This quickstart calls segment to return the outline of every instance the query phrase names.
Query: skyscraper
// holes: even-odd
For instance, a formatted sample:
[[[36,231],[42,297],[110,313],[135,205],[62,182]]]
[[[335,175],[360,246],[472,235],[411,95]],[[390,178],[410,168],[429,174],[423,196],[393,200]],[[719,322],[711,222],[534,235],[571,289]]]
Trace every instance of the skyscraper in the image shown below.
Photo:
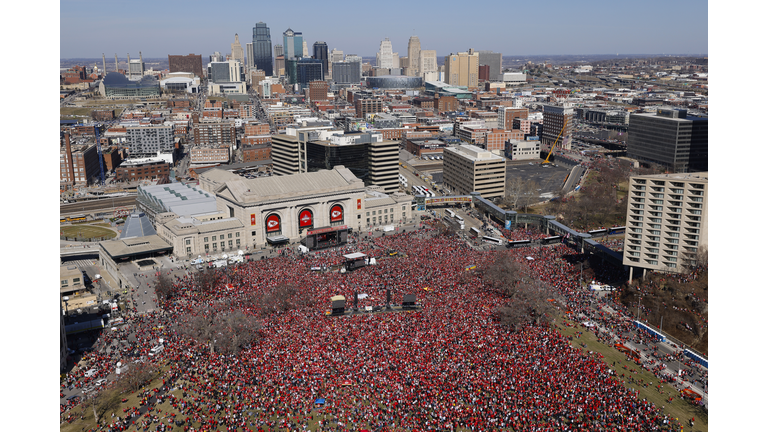
[[[248,42],[246,43],[245,54],[247,55],[246,66],[250,69],[254,67],[255,65],[253,55],[253,44],[252,42]]]
[[[301,32],[295,32],[289,28],[283,33],[283,37],[284,55],[286,60],[293,59],[297,57],[301,58],[303,55],[303,37]]]
[[[392,57],[393,54],[391,41],[386,37],[385,40],[381,42],[379,51],[377,53],[377,67],[390,69],[394,67]]]
[[[273,76],[272,47],[270,30],[264,22],[258,22],[253,29],[253,55],[255,67],[264,71],[265,71],[266,76]]]
[[[704,171],[708,170],[708,118],[689,116],[686,109],[667,109],[661,108],[655,113],[630,113],[629,122],[627,148],[627,155],[646,164],[658,164],[671,172],[680,173]]]
[[[333,63],[338,62],[342,62],[344,59],[344,55],[342,50],[338,50],[334,48],[331,52],[330,55],[330,61]]]
[[[419,67],[419,74],[422,78],[424,82],[429,81],[435,81],[439,79],[436,50],[420,50]]]
[[[276,44],[274,47],[275,57],[284,56],[285,52],[284,53],[284,48],[282,44]]]
[[[471,89],[477,88],[479,72],[478,53],[470,49],[470,51],[456,54],[451,54],[445,57],[445,77],[444,82],[456,86],[465,86]]]
[[[309,53],[306,40],[303,40],[302,43],[302,57],[309,57]]]
[[[233,60],[237,60],[241,62],[241,64],[245,64],[243,50],[242,46],[239,41],[239,37],[237,33],[235,36],[235,42],[231,44],[231,55]]]
[[[419,37],[415,36],[411,36],[408,43],[408,53],[407,53],[409,64],[408,70],[405,74],[409,76],[419,76],[420,72],[420,52],[421,50]]]
[[[329,66],[328,68],[328,47],[326,43],[322,41],[316,41],[313,46],[313,58],[322,61],[322,66],[323,76],[325,79],[328,75]]]
[[[491,81],[502,81],[502,72],[501,68],[502,62],[502,54],[491,51],[478,51],[479,59],[479,66],[488,65],[490,68],[489,77]]]

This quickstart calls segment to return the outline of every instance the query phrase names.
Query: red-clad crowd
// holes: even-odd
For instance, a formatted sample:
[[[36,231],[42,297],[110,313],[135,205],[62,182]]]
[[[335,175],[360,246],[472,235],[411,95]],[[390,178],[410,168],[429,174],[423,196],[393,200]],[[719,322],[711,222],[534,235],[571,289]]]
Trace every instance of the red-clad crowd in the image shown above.
[[[243,263],[223,269],[216,290],[201,295],[190,276],[176,280],[173,298],[161,304],[162,312],[131,320],[126,329],[101,335],[111,352],[87,356],[102,377],[134,346],[144,355],[163,337],[165,350],[153,359],[168,360],[162,388],[154,396],[149,390],[142,402],[151,408],[159,404],[162,395],[182,416],[125,407],[126,418],[106,420],[100,430],[163,430],[177,420],[187,430],[267,431],[272,430],[305,430],[310,423],[318,423],[318,430],[409,430],[624,431],[680,430],[680,424],[660,413],[659,409],[622,385],[622,378],[605,363],[574,347],[555,328],[531,325],[515,333],[494,321],[494,310],[506,300],[483,289],[480,271],[466,269],[475,265],[479,270],[494,260],[497,253],[508,253],[555,289],[574,313],[584,313],[607,329],[631,325],[613,315],[594,312],[590,305],[595,299],[579,286],[579,268],[566,259],[576,252],[563,245],[502,251],[476,251],[455,237],[443,235],[429,223],[424,229],[355,242],[342,248]],[[207,345],[178,334],[174,324],[188,321],[193,314],[211,305],[258,316],[262,324],[259,339],[236,355],[212,354]],[[387,288],[391,290],[393,302],[399,303],[405,294],[415,294],[422,307],[420,311],[364,314],[340,317],[325,316],[331,296],[363,294],[359,307],[385,304]],[[254,301],[285,282],[294,286],[316,306],[263,315]],[[310,268],[339,265],[347,252],[362,252],[378,259],[376,264],[343,274],[337,271],[313,272]],[[87,386],[82,377],[71,376],[63,385]],[[171,389],[181,389],[181,397],[166,393]],[[136,342],[124,341],[131,332]],[[390,258],[389,251],[401,253]]]

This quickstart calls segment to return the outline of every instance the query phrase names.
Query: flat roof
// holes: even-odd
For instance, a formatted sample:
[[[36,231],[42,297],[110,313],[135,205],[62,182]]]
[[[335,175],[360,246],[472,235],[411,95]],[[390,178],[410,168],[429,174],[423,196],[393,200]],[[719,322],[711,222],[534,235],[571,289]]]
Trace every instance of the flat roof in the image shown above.
[[[129,257],[148,253],[169,252],[173,251],[173,246],[170,245],[158,235],[151,235],[142,237],[126,239],[104,241],[99,243],[100,246],[112,259]]]

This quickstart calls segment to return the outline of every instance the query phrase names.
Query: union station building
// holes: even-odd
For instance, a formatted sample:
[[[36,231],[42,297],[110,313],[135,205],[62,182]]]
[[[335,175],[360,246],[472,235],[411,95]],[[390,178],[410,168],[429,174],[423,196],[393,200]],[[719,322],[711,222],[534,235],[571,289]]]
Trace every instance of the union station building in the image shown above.
[[[247,179],[223,169],[212,169],[200,175],[200,190],[215,195],[216,211],[182,216],[172,212],[158,213],[155,218],[158,235],[173,246],[174,254],[179,257],[215,254],[222,252],[253,249],[265,246],[301,242],[311,249],[329,247],[346,243],[347,237],[353,230],[364,231],[380,225],[398,225],[412,219],[412,197],[403,193],[386,194],[377,186],[366,187],[348,168],[337,166],[330,170],[288,175]]]

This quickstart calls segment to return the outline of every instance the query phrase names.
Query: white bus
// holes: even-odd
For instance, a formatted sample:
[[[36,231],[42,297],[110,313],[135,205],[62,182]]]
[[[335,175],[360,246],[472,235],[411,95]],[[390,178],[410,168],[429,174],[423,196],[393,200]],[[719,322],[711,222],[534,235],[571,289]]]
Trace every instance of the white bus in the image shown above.
[[[485,242],[497,245],[502,245],[502,240],[497,238],[487,236],[483,236],[482,239]]]
[[[456,214],[451,210],[450,209],[446,209],[445,213],[451,217],[451,218],[455,218]]]

